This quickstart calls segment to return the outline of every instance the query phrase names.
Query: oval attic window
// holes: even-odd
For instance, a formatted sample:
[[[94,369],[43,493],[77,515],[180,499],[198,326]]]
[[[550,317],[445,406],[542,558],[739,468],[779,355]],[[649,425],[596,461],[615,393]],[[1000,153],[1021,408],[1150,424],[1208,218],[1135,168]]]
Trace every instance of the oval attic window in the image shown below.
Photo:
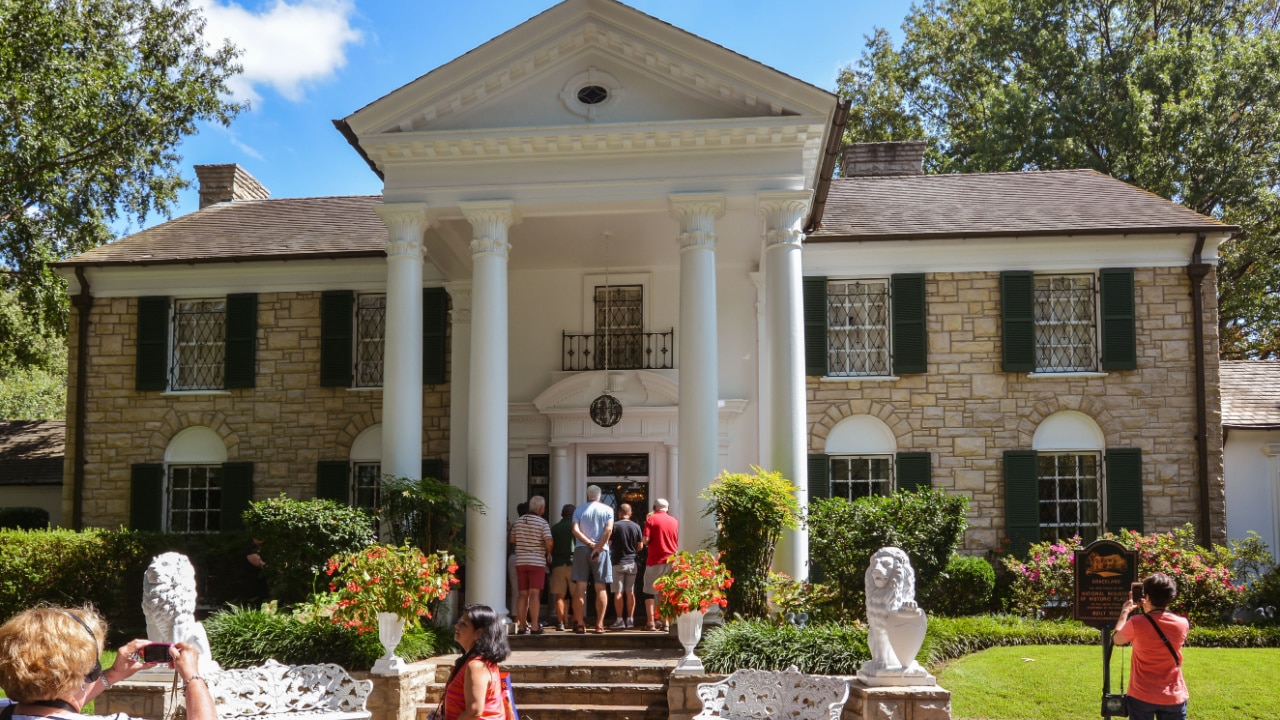
[[[576,96],[579,102],[585,105],[596,105],[601,103],[608,99],[609,95],[608,89],[599,85],[588,85],[578,90]]]

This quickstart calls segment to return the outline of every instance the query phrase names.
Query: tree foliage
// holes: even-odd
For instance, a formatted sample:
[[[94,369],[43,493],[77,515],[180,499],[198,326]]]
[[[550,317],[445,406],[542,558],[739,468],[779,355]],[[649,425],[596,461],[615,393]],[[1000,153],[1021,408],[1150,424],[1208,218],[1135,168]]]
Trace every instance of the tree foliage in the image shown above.
[[[1221,350],[1224,358],[1280,357],[1280,197],[1276,196],[1280,161],[1280,13],[1274,0],[926,0],[907,16],[900,48],[882,29],[869,38],[860,61],[842,72],[839,91],[854,102],[846,139],[854,141],[929,139],[927,166],[933,172],[976,172],[1092,168],[1159,194],[1203,214],[1242,228],[1237,238],[1223,246],[1219,273]]]
[[[727,592],[728,612],[748,617],[768,617],[766,591],[775,548],[783,529],[799,528],[799,509],[794,493],[799,489],[777,471],[769,472],[753,465],[754,474],[722,472],[699,496],[709,502],[702,515],[716,517],[715,548],[722,553],[721,561],[729,570],[735,580]]]
[[[203,121],[227,124],[244,106],[228,100],[226,80],[239,71],[233,46],[210,47],[203,35],[205,20],[189,0],[0,0],[0,267],[14,271],[4,279],[30,314],[61,329],[66,286],[48,270],[48,263],[95,247],[111,239],[110,223],[120,219],[142,221],[152,212],[166,213],[185,184],[178,172],[176,146]]]
[[[0,288],[0,419],[35,420],[63,418],[65,414],[67,385],[67,348],[65,338],[38,320],[25,316],[15,294]]]

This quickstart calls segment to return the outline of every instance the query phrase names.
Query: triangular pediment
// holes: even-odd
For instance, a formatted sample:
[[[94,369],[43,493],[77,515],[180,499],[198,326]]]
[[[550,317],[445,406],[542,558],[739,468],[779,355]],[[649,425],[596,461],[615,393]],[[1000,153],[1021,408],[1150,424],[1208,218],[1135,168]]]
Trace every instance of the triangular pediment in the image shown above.
[[[621,124],[827,116],[835,102],[831,94],[612,0],[566,0],[551,9],[365,107],[345,120],[358,137],[518,128],[593,126]],[[578,92],[587,87],[603,88],[609,95],[604,102],[589,105],[579,100]]]

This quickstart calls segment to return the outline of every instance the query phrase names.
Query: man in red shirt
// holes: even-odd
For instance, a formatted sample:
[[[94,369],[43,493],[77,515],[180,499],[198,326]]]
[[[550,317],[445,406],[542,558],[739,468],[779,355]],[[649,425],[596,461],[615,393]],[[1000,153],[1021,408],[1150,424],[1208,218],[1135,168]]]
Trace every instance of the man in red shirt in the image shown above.
[[[1143,580],[1142,617],[1131,617],[1138,605],[1129,598],[1122,607],[1113,638],[1116,645],[1132,644],[1131,682],[1128,694],[1129,719],[1134,720],[1186,720],[1189,694],[1181,670],[1181,649],[1189,631],[1188,619],[1166,612],[1166,608],[1176,595],[1176,581],[1162,573],[1157,573]]]
[[[678,549],[678,521],[669,514],[669,504],[666,499],[660,498],[655,501],[654,512],[650,513],[644,524],[641,544],[639,548],[648,547],[644,583],[650,596],[645,601],[646,608],[647,630],[665,630],[667,625],[660,619],[655,620],[654,581],[670,570],[670,558]]]

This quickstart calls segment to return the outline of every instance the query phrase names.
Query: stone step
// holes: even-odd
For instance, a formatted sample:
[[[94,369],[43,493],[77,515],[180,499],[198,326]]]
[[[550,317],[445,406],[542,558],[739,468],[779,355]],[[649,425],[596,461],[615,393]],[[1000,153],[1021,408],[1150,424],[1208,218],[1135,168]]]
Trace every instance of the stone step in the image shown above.
[[[679,657],[675,655],[668,663],[661,665],[640,665],[622,666],[610,664],[583,666],[561,666],[537,664],[504,663],[501,670],[511,673],[512,683],[555,683],[579,685],[596,684],[644,684],[665,683]],[[450,666],[436,666],[435,684],[441,687],[448,681]]]
[[[539,635],[508,635],[508,643],[513,650],[566,650],[631,649],[635,650],[658,649],[680,650],[681,646],[674,634],[663,632],[637,630],[611,631],[599,635],[589,632],[581,636],[571,632],[556,631],[552,626]]]
[[[668,720],[668,707],[665,701],[660,704],[640,705],[545,704],[530,704],[518,703],[517,710],[522,720]],[[426,720],[434,705],[419,705],[414,720]]]
[[[666,702],[666,688],[664,683],[558,683],[516,682],[513,687],[517,705],[522,707],[526,704],[550,705],[565,702],[570,699],[588,699],[600,705],[621,705],[625,706],[646,705]],[[442,686],[431,686],[426,689],[425,703],[433,706],[438,704],[443,691]]]

